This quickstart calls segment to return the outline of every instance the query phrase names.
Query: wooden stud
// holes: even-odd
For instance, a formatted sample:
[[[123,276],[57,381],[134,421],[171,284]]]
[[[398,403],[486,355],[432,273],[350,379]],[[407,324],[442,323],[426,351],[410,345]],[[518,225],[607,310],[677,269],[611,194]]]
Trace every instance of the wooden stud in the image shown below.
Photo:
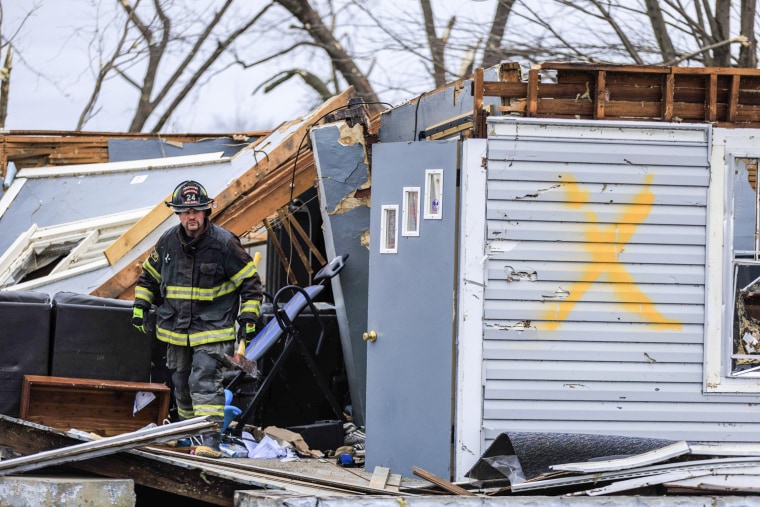
[[[527,94],[528,103],[527,114],[528,117],[535,117],[538,106],[538,97],[539,83],[540,76],[537,68],[531,68],[529,71],[529,76]]]
[[[597,74],[595,97],[595,111],[594,115],[596,119],[605,119],[605,108],[607,100],[606,77],[606,71],[600,70]]]
[[[735,122],[736,120],[738,102],[739,98],[740,85],[741,75],[736,74],[731,77],[731,86],[729,94],[728,103],[728,108],[726,116],[726,120],[730,122]]]
[[[291,269],[287,258],[268,219],[264,218],[263,223],[268,232],[268,240],[271,241],[278,255],[281,264],[286,273],[290,284],[296,285],[297,281],[295,275]]]
[[[473,93],[473,109],[474,137],[479,138],[486,138],[486,129],[485,114],[483,110],[483,94],[484,72],[483,68],[477,68],[474,73],[472,86],[473,86],[472,95]]]
[[[714,73],[710,73],[706,80],[705,101],[705,121],[712,122],[716,121],[717,114],[717,75]]]
[[[670,73],[665,76],[663,83],[662,100],[662,119],[669,122],[673,117],[673,105],[675,86],[675,77],[673,73]]]
[[[277,212],[283,227],[289,238],[292,246],[294,247],[304,266],[310,277],[314,271],[309,260],[306,255],[298,239],[293,231],[293,227],[291,225],[291,216],[287,209],[288,208],[280,208]]]
[[[294,219],[292,214],[289,212],[286,216],[295,230],[321,265],[327,264],[326,260],[321,254],[319,250],[316,246],[311,240],[309,236],[298,222],[298,221]]]

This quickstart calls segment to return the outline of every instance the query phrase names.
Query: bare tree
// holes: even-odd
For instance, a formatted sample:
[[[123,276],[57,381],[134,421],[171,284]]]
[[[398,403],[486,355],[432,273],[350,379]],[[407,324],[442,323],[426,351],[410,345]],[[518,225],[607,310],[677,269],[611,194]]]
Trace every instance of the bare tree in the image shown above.
[[[81,129],[92,114],[97,104],[99,94],[106,79],[115,73],[137,91],[137,101],[129,131],[138,132],[144,129],[149,119],[162,109],[150,131],[159,132],[180,104],[240,36],[249,30],[273,4],[265,4],[260,10],[231,29],[222,28],[222,21],[235,0],[226,0],[197,34],[190,33],[190,28],[176,29],[172,18],[161,0],[152,0],[152,10],[143,15],[139,0],[132,4],[127,0],[118,0],[126,15],[120,40],[114,47],[108,60],[98,70],[90,98],[81,115],[77,129]],[[174,45],[183,50],[176,59]],[[130,38],[134,39],[131,45],[124,44]]]
[[[278,93],[283,83],[298,77],[314,100],[322,100],[350,85],[369,103],[381,103],[380,96],[409,97],[456,78],[468,77],[473,65],[490,66],[505,60],[528,64],[559,60],[645,64],[725,66],[756,66],[756,0],[597,0],[490,0],[491,14],[476,19],[476,9],[468,9],[468,0],[463,1],[455,16],[433,1],[403,2],[395,12],[369,0],[273,0],[245,19],[233,7],[234,0],[217,0],[218,7],[208,18],[196,19],[196,31],[191,31],[177,14],[178,0],[118,0],[125,16],[118,41],[113,30],[110,55],[101,59],[89,103],[85,107],[78,128],[82,128],[97,110],[101,91],[107,80],[115,77],[129,84],[138,92],[129,131],[143,130],[152,118],[151,131],[161,131],[189,93],[213,78],[223,66],[237,65],[245,69],[258,68],[258,82],[251,85],[252,92]],[[265,48],[237,43],[242,37],[270,42]]]
[[[496,10],[484,50],[482,65],[485,67],[489,67],[498,63],[501,59],[502,52],[501,47],[503,37],[515,0],[498,0]]]
[[[739,54],[738,67],[753,68],[757,67],[757,42],[755,34],[756,7],[756,0],[740,0],[741,7],[740,34],[746,38],[747,43],[742,45]]]
[[[453,15],[444,30],[443,35],[439,38],[436,32],[436,26],[432,8],[429,0],[420,0],[428,45],[432,56],[434,85],[437,87],[444,85],[447,80],[444,57],[445,47],[451,31],[457,19]]]
[[[5,128],[9,105],[11,75],[13,58],[14,53],[13,42],[16,37],[22,30],[25,23],[33,14],[39,8],[40,4],[36,2],[29,7],[29,9],[12,32],[10,36],[6,36],[4,30],[4,21],[2,0],[0,2],[0,55],[5,49],[5,57],[3,65],[0,69],[0,129]]]
[[[675,50],[663,15],[659,0],[645,0],[646,12],[651,24],[652,30],[656,40],[664,61],[667,62],[674,60],[676,56]]]
[[[363,97],[366,102],[375,105],[381,103],[367,77],[360,69],[352,57],[348,54],[340,43],[335,37],[332,31],[328,29],[317,12],[312,7],[308,0],[275,0],[301,23],[302,29],[308,33],[315,44],[325,51],[333,65],[343,77],[349,85],[354,87],[359,96]]]

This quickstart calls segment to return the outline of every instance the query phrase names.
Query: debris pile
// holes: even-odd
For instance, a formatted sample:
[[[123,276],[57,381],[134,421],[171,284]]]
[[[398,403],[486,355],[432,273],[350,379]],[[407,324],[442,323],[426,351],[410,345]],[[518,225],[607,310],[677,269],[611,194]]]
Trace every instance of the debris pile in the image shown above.
[[[664,444],[661,440],[634,439],[622,437],[562,434],[557,435],[524,434],[502,435],[498,437],[467,475],[489,495],[534,495],[595,496],[619,494],[640,495],[760,493],[760,445],[748,444],[702,444],[683,441]],[[585,449],[586,455],[602,448],[622,450],[650,446],[651,450],[635,454],[599,455],[580,461],[563,463],[558,461],[572,453],[568,442]],[[547,449],[547,444],[553,451],[543,456],[540,448]],[[547,464],[546,458],[554,457],[554,464]],[[516,453],[517,441],[523,448]],[[541,468],[548,469],[536,474]],[[529,454],[520,454],[528,450]]]

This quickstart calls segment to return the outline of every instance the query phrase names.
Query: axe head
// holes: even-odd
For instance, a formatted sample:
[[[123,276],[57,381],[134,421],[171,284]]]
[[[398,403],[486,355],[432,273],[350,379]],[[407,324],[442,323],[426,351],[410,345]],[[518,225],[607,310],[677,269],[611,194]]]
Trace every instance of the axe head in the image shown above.
[[[259,374],[256,361],[249,360],[245,355],[239,354],[233,355],[235,356],[225,355],[229,366],[243,371],[253,377],[258,377]]]

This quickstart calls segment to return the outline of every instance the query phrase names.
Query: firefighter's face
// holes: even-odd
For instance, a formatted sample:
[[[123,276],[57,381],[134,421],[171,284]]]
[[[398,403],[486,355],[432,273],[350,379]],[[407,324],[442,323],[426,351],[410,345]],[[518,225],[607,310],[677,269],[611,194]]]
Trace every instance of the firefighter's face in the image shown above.
[[[205,215],[205,211],[192,208],[189,208],[176,213],[178,216],[181,224],[188,236],[194,237],[201,233],[204,227]]]

